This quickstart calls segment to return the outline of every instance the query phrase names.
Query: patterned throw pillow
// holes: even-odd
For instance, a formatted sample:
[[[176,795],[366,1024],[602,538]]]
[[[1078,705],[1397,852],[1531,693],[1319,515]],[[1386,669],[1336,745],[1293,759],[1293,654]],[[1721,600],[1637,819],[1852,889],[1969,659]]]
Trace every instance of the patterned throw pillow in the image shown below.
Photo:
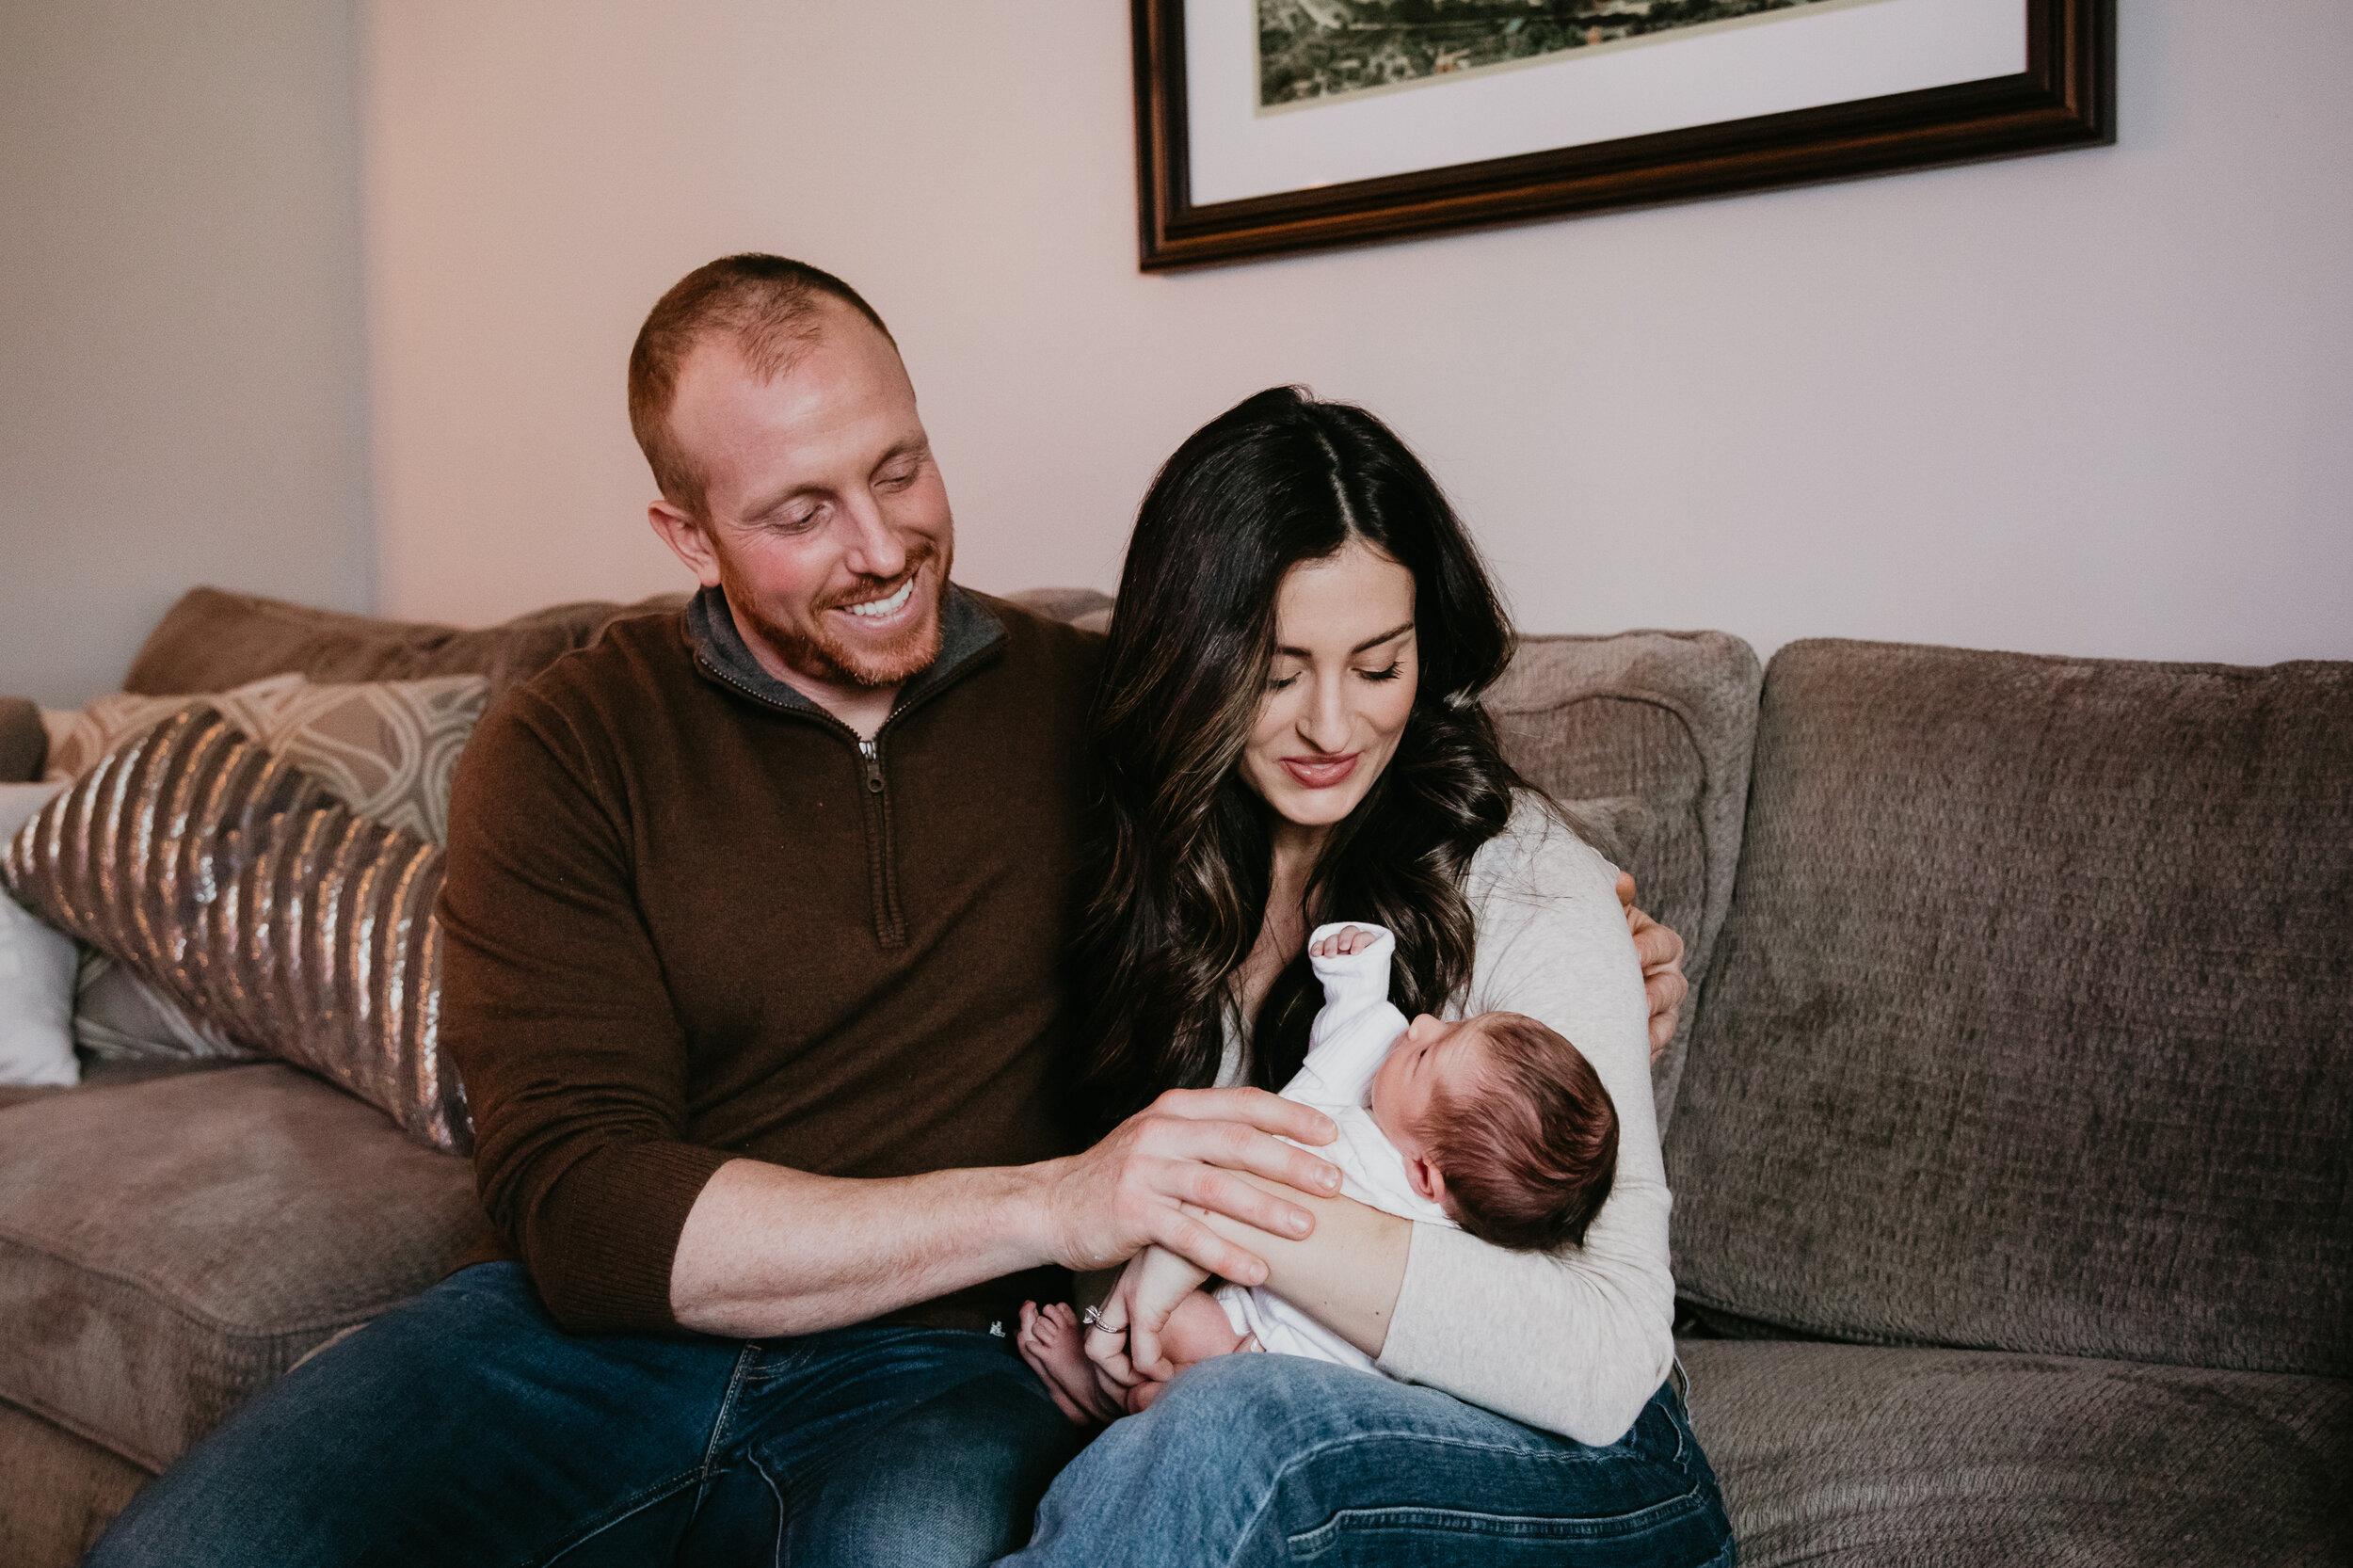
[[[208,703],[256,744],[296,763],[358,815],[402,828],[437,844],[445,841],[447,805],[456,760],[486,707],[490,684],[481,676],[461,675],[416,680],[347,684],[310,684],[300,675],[289,673],[207,696],[150,697],[120,694],[99,697],[77,714],[44,715],[54,724],[46,776],[58,780],[75,779],[125,741],[196,703]]]
[[[235,1047],[266,1052],[315,1072],[383,1110],[422,1142],[463,1154],[472,1144],[462,1086],[440,1058],[437,1031],[440,931],[431,913],[443,872],[441,850],[411,832],[358,817],[292,761],[252,744],[207,703],[185,708],[109,753],[23,827],[0,857],[0,880],[25,907],[106,953]]]

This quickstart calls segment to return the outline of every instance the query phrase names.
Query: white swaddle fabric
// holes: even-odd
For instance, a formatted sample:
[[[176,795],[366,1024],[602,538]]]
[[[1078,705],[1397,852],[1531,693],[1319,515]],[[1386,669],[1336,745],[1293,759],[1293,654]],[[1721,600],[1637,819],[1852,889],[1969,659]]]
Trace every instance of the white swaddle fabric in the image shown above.
[[[1309,1051],[1299,1072],[1280,1090],[1281,1096],[1312,1106],[1332,1117],[1339,1130],[1335,1143],[1313,1150],[1340,1168],[1343,1195],[1403,1219],[1454,1227],[1442,1207],[1414,1191],[1402,1157],[1375,1123],[1367,1104],[1372,1080],[1408,1021],[1387,1000],[1395,939],[1387,930],[1361,922],[1335,922],[1319,927],[1310,936],[1310,948],[1352,925],[1372,937],[1353,953],[1310,958],[1311,968],[1324,987],[1325,1001],[1311,1027]],[[1378,1373],[1373,1360],[1307,1315],[1265,1288],[1225,1285],[1216,1294],[1236,1332],[1254,1335],[1266,1352],[1303,1356]]]

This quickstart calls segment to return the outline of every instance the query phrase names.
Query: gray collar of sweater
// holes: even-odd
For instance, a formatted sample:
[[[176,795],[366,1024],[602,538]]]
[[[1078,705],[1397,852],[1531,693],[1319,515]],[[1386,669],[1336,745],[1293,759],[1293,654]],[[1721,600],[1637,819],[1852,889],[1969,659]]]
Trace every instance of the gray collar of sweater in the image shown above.
[[[745,643],[719,586],[703,587],[685,606],[685,630],[698,664],[726,685],[775,708],[832,719],[833,714],[805,695],[767,671]],[[940,649],[933,662],[903,685],[891,709],[894,715],[946,682],[1005,639],[1003,625],[972,595],[951,582],[942,596]]]

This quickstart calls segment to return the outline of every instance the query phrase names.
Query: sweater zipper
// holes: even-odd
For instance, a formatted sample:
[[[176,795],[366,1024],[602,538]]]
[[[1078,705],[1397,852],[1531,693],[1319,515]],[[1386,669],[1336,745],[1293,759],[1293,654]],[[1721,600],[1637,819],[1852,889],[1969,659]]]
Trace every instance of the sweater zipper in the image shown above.
[[[896,882],[896,860],[888,788],[879,754],[879,730],[875,738],[858,737],[856,746],[863,766],[864,806],[867,819],[871,891],[878,941],[885,950],[905,946],[906,931]]]
[[[873,908],[878,943],[886,949],[904,947],[907,937],[896,876],[896,859],[887,782],[880,755],[880,739],[902,716],[956,684],[980,663],[984,648],[967,659],[942,680],[926,688],[913,702],[904,702],[888,715],[872,739],[862,737],[841,721],[813,705],[807,709],[781,706],[696,654],[696,663],[712,677],[765,708],[814,722],[853,741],[861,765],[861,806],[865,823],[870,870],[870,899]]]

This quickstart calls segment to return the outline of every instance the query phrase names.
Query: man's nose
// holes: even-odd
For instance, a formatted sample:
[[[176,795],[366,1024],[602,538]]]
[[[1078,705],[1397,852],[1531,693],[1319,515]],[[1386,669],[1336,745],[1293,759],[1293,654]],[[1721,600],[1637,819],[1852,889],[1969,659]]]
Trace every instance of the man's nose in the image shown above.
[[[850,569],[867,577],[887,581],[898,576],[905,569],[909,552],[896,532],[891,529],[871,497],[859,497],[847,508],[856,532],[843,559]]]

